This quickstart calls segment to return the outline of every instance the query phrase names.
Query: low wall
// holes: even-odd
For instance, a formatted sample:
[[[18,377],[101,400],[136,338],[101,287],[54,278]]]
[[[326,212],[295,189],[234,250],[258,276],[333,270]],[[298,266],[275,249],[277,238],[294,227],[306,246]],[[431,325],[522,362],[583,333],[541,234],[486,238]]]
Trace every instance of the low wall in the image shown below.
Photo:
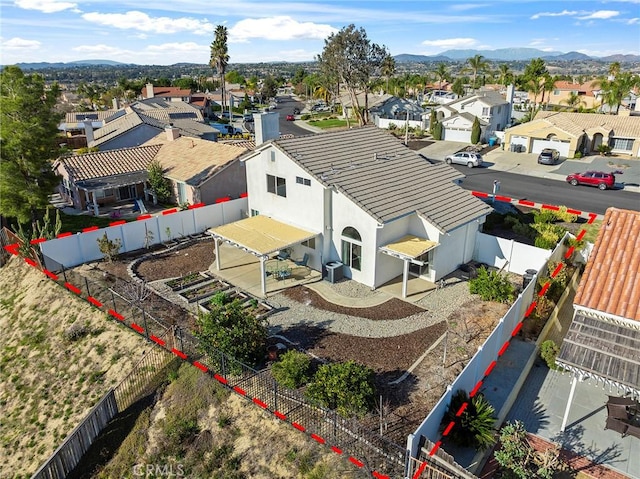
[[[494,266],[500,269],[504,267],[506,271],[522,275],[529,269],[534,269],[538,272],[549,258],[551,251],[520,243],[516,241],[494,236],[484,233],[477,233],[473,259],[479,262]]]
[[[234,200],[168,214],[161,214],[144,219],[50,240],[39,244],[45,260],[45,267],[51,271],[59,271],[60,265],[69,268],[88,262],[102,259],[103,255],[99,250],[97,240],[106,233],[110,240],[120,239],[122,246],[120,253],[124,253],[140,249],[174,239],[204,232],[209,228],[217,226],[242,219],[243,213],[247,208],[248,202],[247,198],[240,198]]]

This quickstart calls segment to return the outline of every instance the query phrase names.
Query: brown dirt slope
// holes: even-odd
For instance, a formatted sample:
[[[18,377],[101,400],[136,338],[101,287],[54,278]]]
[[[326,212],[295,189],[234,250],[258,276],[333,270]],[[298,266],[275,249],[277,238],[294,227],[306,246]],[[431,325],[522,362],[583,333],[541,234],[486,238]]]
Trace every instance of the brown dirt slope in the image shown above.
[[[135,333],[107,319],[105,315],[45,277],[41,272],[27,265],[18,258],[12,258],[0,271],[0,330],[4,333],[0,350],[0,454],[0,478],[29,477],[51,454],[109,388],[118,383],[133,367],[132,360],[140,356],[144,343]]]

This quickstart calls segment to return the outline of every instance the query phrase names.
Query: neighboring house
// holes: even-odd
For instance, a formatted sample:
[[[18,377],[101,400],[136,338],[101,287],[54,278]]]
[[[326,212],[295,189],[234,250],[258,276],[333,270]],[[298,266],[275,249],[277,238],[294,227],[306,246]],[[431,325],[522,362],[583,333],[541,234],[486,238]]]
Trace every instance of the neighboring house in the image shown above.
[[[486,141],[498,131],[502,131],[511,121],[511,103],[500,94],[493,91],[482,91],[450,102],[436,108],[437,119],[443,124],[443,140],[470,142],[471,138],[471,127],[475,118],[479,119],[481,126],[481,140]],[[508,87],[507,98],[513,98],[513,87]]]
[[[89,147],[97,147],[102,151],[143,145],[164,132],[165,128],[172,126],[178,129],[181,136],[185,136],[215,141],[220,131],[207,124],[190,118],[180,118],[181,114],[198,116],[199,112],[195,109],[185,112],[169,110],[161,111],[153,109],[142,113],[138,106],[130,106],[125,109],[123,114],[107,121],[102,127],[94,131],[87,129],[86,133]]]
[[[151,83],[148,83],[143,90],[143,98],[149,99],[152,98],[158,98],[170,102],[178,101],[188,103],[191,101],[191,89],[182,89],[178,87],[167,87],[155,86]]]
[[[564,339],[556,362],[565,370],[573,373],[573,384],[567,409],[570,405],[576,381],[588,378],[616,390],[621,394],[630,394],[636,398],[640,396],[640,212],[613,208],[609,208],[606,212],[592,252],[589,258],[574,299],[574,318]]]
[[[539,104],[546,104],[567,107],[567,100],[574,94],[579,98],[579,104],[575,105],[576,108],[580,106],[590,109],[598,107],[600,102],[596,95],[598,89],[596,86],[596,80],[580,84],[562,80],[554,83],[553,90],[546,92],[543,99],[539,94],[536,99]],[[533,93],[528,93],[528,99],[531,104],[534,100]]]
[[[218,241],[228,241],[261,258],[264,278],[264,263],[273,249],[292,248],[294,257],[308,256],[308,265],[318,271],[333,261],[342,262],[344,275],[374,289],[401,275],[404,295],[409,274],[435,282],[472,258],[478,232],[492,208],[454,183],[463,176],[445,164],[432,164],[384,130],[369,126],[346,130],[271,141],[257,146],[255,151],[245,157],[250,218],[209,230]],[[255,225],[266,225],[273,231],[292,231],[287,242],[275,242],[269,234],[253,248],[246,245],[260,233]],[[257,214],[262,219],[251,222]]]
[[[422,106],[415,100],[396,97],[392,96],[387,98],[380,102],[369,108],[370,117],[370,121],[379,127],[388,128],[388,124],[392,123],[399,127],[404,125],[408,119],[411,127],[419,127],[425,130],[428,126],[428,114]],[[379,121],[381,120],[390,120],[388,121]]]
[[[393,96],[391,95],[382,93],[380,94],[360,92],[356,95],[359,107],[362,109],[368,108],[368,111],[375,110],[378,106],[383,104]],[[353,102],[350,95],[347,93],[343,93],[335,102],[341,104],[342,108],[342,114],[344,118],[348,118],[355,119],[356,117],[354,110]],[[373,121],[370,114],[369,119]]]
[[[246,177],[243,164],[237,159],[246,152],[246,148],[199,139],[179,136],[176,128],[167,128],[164,133],[164,141],[136,147],[111,150],[59,158],[54,164],[54,171],[63,178],[59,189],[62,196],[76,208],[83,210],[90,209],[97,215],[100,207],[108,204],[142,198],[149,199],[151,194],[147,186],[149,164],[155,159],[159,160],[165,171],[165,176],[171,183],[177,203],[213,203],[219,198],[237,198],[246,193]]]
[[[598,147],[603,144],[611,146],[613,153],[629,155],[636,158],[639,154],[640,146],[640,116],[630,116],[608,115],[594,113],[583,113],[540,111],[532,121],[521,124],[506,130],[504,144],[506,149],[513,145],[521,145],[526,153],[538,153],[545,148],[553,148],[558,150],[561,156],[568,158],[573,158],[577,152],[587,154],[598,151]]]
[[[85,154],[59,158],[54,162],[53,169],[61,178],[59,189],[61,196],[72,204],[74,208],[82,210],[92,210],[97,217],[100,206],[118,202],[142,198],[145,194],[149,165],[160,149],[162,145],[150,145],[146,146]]]
[[[199,203],[212,204],[221,198],[237,198],[247,192],[245,170],[244,165],[238,158],[249,150],[242,147],[199,139],[181,137],[174,140],[165,142],[155,158],[162,165],[165,177],[170,180],[173,193],[173,199],[179,204],[194,204]]]

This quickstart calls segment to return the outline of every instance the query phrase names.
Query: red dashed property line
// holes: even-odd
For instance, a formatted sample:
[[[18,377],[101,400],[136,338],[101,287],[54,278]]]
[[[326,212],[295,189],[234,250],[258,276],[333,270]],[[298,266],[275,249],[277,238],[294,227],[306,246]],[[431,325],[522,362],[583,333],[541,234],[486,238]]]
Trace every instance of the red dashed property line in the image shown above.
[[[501,357],[506,351],[510,345],[510,341],[508,339],[503,345],[499,352],[498,353],[498,357]]]
[[[85,233],[98,230],[100,228],[97,226],[92,226],[81,229],[84,234]]]
[[[518,200],[518,204],[525,206],[535,207],[535,203],[531,201],[520,199],[522,200]]]
[[[506,202],[510,203],[513,201],[512,198],[504,196],[497,195],[493,198],[497,201]]]
[[[343,451],[339,448],[335,446],[331,446],[332,451],[339,455],[343,454]]]
[[[390,479],[390,476],[382,474],[376,471],[373,471],[371,475],[377,479]]]
[[[320,444],[323,444],[323,446],[326,442],[323,438],[313,433],[310,435],[312,439],[313,439]]]
[[[48,239],[44,238],[40,237],[42,238],[32,239],[30,242],[30,244],[35,245],[44,242],[48,241],[46,240]]]
[[[559,211],[560,210],[559,206],[546,204],[542,204],[541,209],[546,209],[555,211]]]
[[[305,432],[306,430],[306,428],[300,424],[296,422],[291,422],[291,425],[296,429],[302,432]]]
[[[469,397],[472,398],[477,394],[481,387],[483,383],[483,380],[480,380],[474,387],[470,393],[469,392]]]
[[[29,258],[24,258],[24,261],[31,266],[37,268],[38,265],[37,264],[33,259]]]
[[[597,218],[597,214],[591,213],[589,213],[589,217],[590,217],[588,221],[587,220],[587,224],[592,224],[595,220]]]
[[[87,299],[88,303],[89,302],[98,308],[101,308],[103,305],[100,301],[95,298],[91,296],[88,296]]]
[[[364,466],[364,463],[360,461],[352,456],[350,456],[349,459],[350,463],[351,462],[358,467],[361,468]]]
[[[112,309],[109,309],[108,312],[110,315],[114,317],[120,321],[124,321],[124,317],[119,313]]]
[[[146,215],[141,215],[137,217],[137,221],[147,220],[148,219],[152,218],[152,215],[148,214],[144,214]]]
[[[222,384],[225,385],[229,384],[228,383],[228,381],[224,378],[218,374],[214,374],[214,378]]]
[[[192,364],[203,372],[207,373],[209,371],[207,367],[199,362],[198,361],[194,361]]]
[[[81,290],[68,282],[65,282],[64,286],[69,290],[78,295],[81,293]]]
[[[165,342],[165,341],[161,339],[154,335],[151,335],[150,338],[153,341],[159,345],[159,346],[164,347],[166,343]]]
[[[187,357],[187,355],[183,352],[175,348],[172,348],[171,351],[173,354],[181,358],[182,359],[186,359]]]
[[[195,203],[197,204],[190,205],[189,204],[188,209],[195,209],[200,208],[205,206],[205,204],[203,203]]]
[[[72,233],[70,232],[65,232],[57,235],[56,238],[62,238],[72,236]]]
[[[560,262],[556,267],[552,273],[551,276],[551,278],[555,278],[560,272],[564,266],[564,263]]]
[[[542,288],[538,294],[539,297],[543,297],[546,293],[550,286],[550,282],[548,281],[547,281]]]
[[[266,410],[268,407],[266,403],[255,397],[252,400],[255,404],[262,408]]]
[[[274,411],[274,415],[280,419],[284,421],[286,421],[287,417],[282,413],[278,411]]]
[[[144,334],[144,328],[143,328],[137,324],[132,322],[131,327],[133,329],[140,334]]]
[[[246,396],[246,391],[238,386],[234,386],[233,389],[235,391],[239,394],[243,396]]]
[[[488,198],[490,194],[482,192],[472,191],[472,195],[481,198]]]
[[[178,209],[176,208],[171,208],[173,209],[166,210],[162,212],[162,215],[169,215],[178,212]]]
[[[112,227],[121,225],[126,224],[126,220],[116,220],[118,221],[111,222],[109,223],[109,227]]]
[[[575,249],[574,245],[573,247],[572,245],[568,250],[565,255],[565,259],[567,259],[571,257]]]

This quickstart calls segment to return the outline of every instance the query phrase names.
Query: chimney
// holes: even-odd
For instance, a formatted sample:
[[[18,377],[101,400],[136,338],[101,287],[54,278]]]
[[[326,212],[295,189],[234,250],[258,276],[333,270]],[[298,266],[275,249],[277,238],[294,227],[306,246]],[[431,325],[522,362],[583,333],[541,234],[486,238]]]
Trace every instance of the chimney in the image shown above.
[[[87,146],[92,146],[90,145],[94,140],[94,132],[92,122],[90,119],[85,119],[84,122],[83,120],[85,136],[86,136]]]
[[[118,98],[114,97],[112,101],[112,108],[115,110],[119,110],[120,108],[119,102]]]
[[[279,113],[275,112],[268,112],[266,113],[262,113],[254,114],[255,144],[257,146],[270,140],[279,138],[280,134],[279,129]]]
[[[515,88],[513,84],[509,84],[507,87],[506,94],[506,100],[509,104],[513,105],[514,95]]]
[[[153,98],[154,96],[153,84],[151,83],[147,83],[146,86],[146,98]]]
[[[169,124],[165,129],[167,136],[167,140],[169,141],[173,141],[180,137],[180,135],[179,128],[175,127],[171,124]]]

